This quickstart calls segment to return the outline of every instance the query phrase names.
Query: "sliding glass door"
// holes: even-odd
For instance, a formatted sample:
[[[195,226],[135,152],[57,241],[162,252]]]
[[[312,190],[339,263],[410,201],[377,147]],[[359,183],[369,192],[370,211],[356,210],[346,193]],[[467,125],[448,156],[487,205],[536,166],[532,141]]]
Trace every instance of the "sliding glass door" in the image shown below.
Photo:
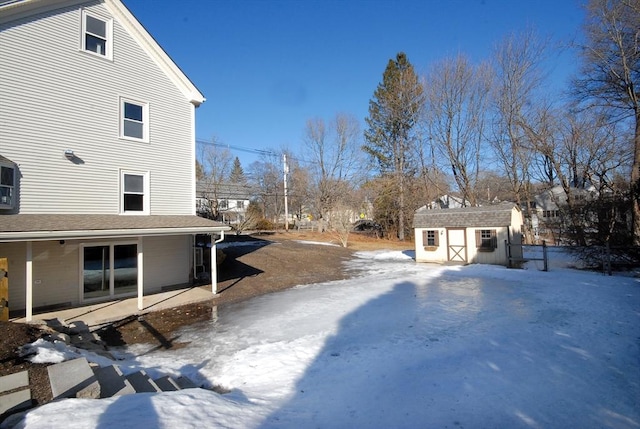
[[[87,300],[133,294],[137,291],[138,270],[137,257],[137,244],[126,243],[128,244],[110,244],[91,246],[83,246],[82,251],[82,261],[81,266],[83,267],[82,282],[83,300]]]

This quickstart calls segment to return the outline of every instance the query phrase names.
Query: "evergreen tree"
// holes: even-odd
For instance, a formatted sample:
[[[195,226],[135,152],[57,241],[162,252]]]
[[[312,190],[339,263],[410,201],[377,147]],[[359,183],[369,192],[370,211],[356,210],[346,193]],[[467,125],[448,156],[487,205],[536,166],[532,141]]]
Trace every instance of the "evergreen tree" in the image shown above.
[[[399,240],[404,240],[405,232],[405,208],[406,178],[413,174],[414,166],[412,156],[419,141],[417,130],[417,126],[424,103],[423,88],[414,69],[403,52],[399,52],[394,60],[390,59],[383,75],[383,80],[378,86],[369,104],[369,116],[365,119],[368,127],[364,134],[367,143],[363,148],[377,163],[381,176],[388,176],[392,178],[396,197],[398,236]]]
[[[232,170],[230,174],[230,183],[241,184],[246,182],[246,180],[240,161],[238,157],[236,157],[233,162]]]

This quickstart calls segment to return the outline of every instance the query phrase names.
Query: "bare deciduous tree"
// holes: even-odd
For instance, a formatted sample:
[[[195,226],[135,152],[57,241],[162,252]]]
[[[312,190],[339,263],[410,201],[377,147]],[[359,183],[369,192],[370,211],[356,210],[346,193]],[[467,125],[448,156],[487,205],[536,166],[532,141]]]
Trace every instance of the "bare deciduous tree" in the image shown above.
[[[452,176],[464,201],[469,201],[472,207],[478,205],[477,182],[480,169],[487,100],[490,84],[488,69],[485,65],[473,66],[465,56],[459,55],[436,63],[426,77],[424,86],[427,102],[425,111],[429,140],[439,152],[442,168],[451,168]]]
[[[346,188],[355,187],[362,174],[362,167],[360,145],[360,128],[357,119],[351,115],[343,114],[337,114],[328,126],[322,119],[315,119],[307,121],[304,139],[305,147],[313,182],[316,217],[325,218],[328,212],[333,211],[340,198],[344,193]]]
[[[630,121],[634,130],[633,143],[633,162],[630,175],[633,222],[633,243],[640,246],[640,93],[639,89],[640,83],[640,3],[636,0],[590,0],[587,6],[587,20],[585,25],[586,45],[581,47],[583,63],[580,77],[576,79],[574,87],[578,98],[589,105],[601,107],[611,114],[611,119],[615,121]]]
[[[532,160],[532,150],[523,126],[531,123],[531,114],[537,102],[536,95],[544,76],[541,67],[546,48],[546,42],[540,40],[535,31],[529,29],[522,33],[511,34],[498,45],[494,53],[493,60],[494,88],[492,92],[493,98],[494,117],[489,139],[493,147],[495,155],[511,185],[512,191],[518,205],[522,206],[531,200],[531,191],[530,168]],[[528,221],[524,232],[527,240],[532,240]],[[524,215],[529,216],[528,210]]]
[[[204,209],[208,216],[214,219],[219,219],[219,206],[220,192],[231,170],[232,164],[232,157],[230,152],[214,137],[210,142],[198,142],[198,162],[202,167],[202,175],[199,181],[199,197],[205,206]]]

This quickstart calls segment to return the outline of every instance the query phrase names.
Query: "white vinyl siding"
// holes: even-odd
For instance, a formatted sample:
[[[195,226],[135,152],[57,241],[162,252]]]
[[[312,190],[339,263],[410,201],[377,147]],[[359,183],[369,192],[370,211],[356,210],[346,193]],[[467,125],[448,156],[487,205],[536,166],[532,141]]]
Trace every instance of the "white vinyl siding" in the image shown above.
[[[0,86],[0,134],[2,138],[2,155],[17,163],[20,177],[19,213],[89,213],[118,214],[120,210],[119,170],[148,171],[153,180],[150,184],[149,213],[153,215],[194,214],[194,107],[158,66],[124,29],[117,19],[113,19],[113,61],[97,61],[94,56],[78,50],[81,19],[81,10],[76,7],[68,7],[26,19],[0,25],[0,57],[11,61],[0,61],[0,74],[4,83]],[[143,101],[154,108],[148,111],[148,145],[120,138],[120,96]],[[104,17],[112,16],[105,6],[97,4],[84,8],[88,13]],[[77,158],[72,162],[63,156],[66,149],[73,150]]]
[[[191,260],[191,256],[193,252],[191,247],[192,237],[188,235],[180,236],[150,237],[144,237],[144,265],[145,293],[160,291],[162,287],[189,284],[190,278],[192,271]]]
[[[78,245],[71,242],[61,244],[57,241],[32,242],[33,274],[33,308],[57,305],[75,305],[79,304],[78,283]],[[24,309],[26,305],[25,269],[26,257],[26,243],[0,243],[0,257],[9,257],[9,295],[10,311]]]

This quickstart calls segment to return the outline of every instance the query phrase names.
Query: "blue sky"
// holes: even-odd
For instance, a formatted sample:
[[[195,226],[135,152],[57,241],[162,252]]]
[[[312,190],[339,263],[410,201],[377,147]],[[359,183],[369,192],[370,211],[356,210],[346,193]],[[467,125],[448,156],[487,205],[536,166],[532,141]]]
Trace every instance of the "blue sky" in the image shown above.
[[[435,61],[464,52],[474,61],[487,59],[496,43],[510,33],[532,26],[543,36],[567,42],[580,36],[583,13],[581,0],[346,0],[124,0],[126,5],[208,99],[196,112],[196,137],[202,140],[211,140],[214,136],[225,144],[239,148],[278,151],[284,147],[299,154],[306,120],[318,117],[329,121],[337,113],[349,113],[360,119],[363,130],[369,102],[381,78],[388,61],[401,51],[405,52],[418,73],[423,73]],[[554,84],[559,89],[574,70],[575,61],[569,52],[556,51],[549,62]],[[232,150],[232,154],[239,157],[245,169],[260,156],[246,150]]]

